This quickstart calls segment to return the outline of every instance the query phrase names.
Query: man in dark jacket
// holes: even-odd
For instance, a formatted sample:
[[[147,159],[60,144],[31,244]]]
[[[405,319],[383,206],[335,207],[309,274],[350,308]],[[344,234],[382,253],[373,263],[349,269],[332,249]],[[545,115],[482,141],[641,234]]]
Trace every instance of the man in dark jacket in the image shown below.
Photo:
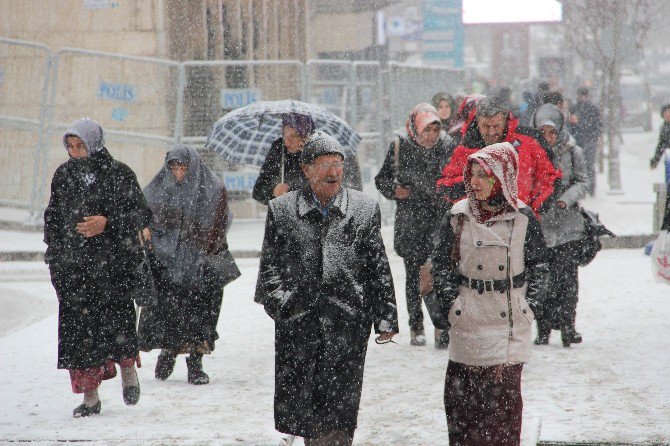
[[[670,103],[664,105],[661,109],[661,115],[664,120],[659,133],[659,138],[657,146],[653,157],[650,162],[651,168],[655,168],[658,164],[663,155],[665,149],[670,149]]]
[[[428,104],[419,104],[411,112],[407,122],[408,137],[401,137],[392,142],[380,171],[375,178],[376,187],[385,198],[396,201],[394,233],[394,249],[404,261],[406,274],[406,298],[409,317],[410,337],[410,344],[414,346],[426,346],[426,340],[423,321],[422,300],[419,290],[420,280],[420,268],[427,261],[432,249],[432,235],[438,226],[445,208],[445,202],[437,195],[435,185],[442,168],[447,162],[450,154],[449,143],[451,139],[442,138],[441,122],[435,109]],[[448,341],[445,332],[437,331],[436,336],[436,348],[446,348]]]
[[[71,158],[57,169],[52,180],[50,201],[44,214],[45,222],[44,233],[47,246],[45,260],[49,265],[52,280],[59,302],[58,339],[58,368],[69,369],[72,387],[74,393],[84,393],[84,402],[74,410],[73,416],[77,418],[99,413],[101,405],[97,389],[102,380],[116,376],[115,362],[120,364],[123,386],[123,397],[126,404],[135,404],[139,398],[139,384],[135,369],[138,347],[135,328],[136,314],[129,292],[135,284],[134,272],[140,259],[138,231],[147,224],[150,214],[135,175],[128,166],[113,159],[105,147],[102,129],[93,119],[81,118],[71,124],[62,140]]]
[[[275,322],[275,426],[278,431],[304,437],[306,445],[350,445],[353,440],[361,394],[366,350],[372,326],[379,335],[379,342],[388,342],[398,330],[393,282],[380,231],[380,212],[377,202],[361,193],[342,187],[342,177],[344,153],[336,140],[319,131],[306,143],[301,156],[303,170],[309,182],[308,187],[287,193],[269,203],[255,299]]]
[[[582,147],[586,161],[587,173],[590,183],[589,192],[592,196],[595,192],[596,176],[595,164],[598,151],[598,141],[603,131],[603,126],[599,109],[589,99],[589,91],[587,87],[582,87],[577,90],[577,100],[570,110],[569,123],[568,130],[575,139],[578,146]]]

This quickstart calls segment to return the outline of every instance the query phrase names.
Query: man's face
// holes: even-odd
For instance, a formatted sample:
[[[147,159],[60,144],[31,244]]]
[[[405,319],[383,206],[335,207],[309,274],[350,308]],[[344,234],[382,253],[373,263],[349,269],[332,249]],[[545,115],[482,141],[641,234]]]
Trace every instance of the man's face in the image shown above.
[[[496,143],[502,142],[507,124],[505,113],[499,113],[491,117],[477,116],[478,127],[481,135],[484,141],[487,146]]]
[[[317,157],[312,164],[303,164],[302,169],[310,184],[311,188],[317,197],[322,203],[326,203],[338,193],[342,186],[343,174],[343,160],[341,156],[337,154],[330,154]]]
[[[73,136],[66,136],[66,147],[69,155],[73,158],[77,159],[81,159],[85,158],[89,156],[88,150],[85,144],[79,137]]]
[[[663,119],[667,122],[670,122],[670,108],[669,108],[665,110],[662,115]]]

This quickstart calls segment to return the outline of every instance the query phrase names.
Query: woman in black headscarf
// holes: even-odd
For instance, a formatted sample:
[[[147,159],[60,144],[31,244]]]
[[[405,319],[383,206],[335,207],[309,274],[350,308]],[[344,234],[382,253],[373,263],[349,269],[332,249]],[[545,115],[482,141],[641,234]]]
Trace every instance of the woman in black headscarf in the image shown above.
[[[300,158],[303,146],[315,129],[315,124],[310,116],[296,113],[291,113],[282,116],[282,137],[274,141],[266,156],[253,190],[253,198],[260,203],[267,205],[270,200],[282,195],[288,191],[300,189],[306,184],[306,178],[302,172]]]
[[[163,349],[156,362],[155,377],[165,381],[173,371],[177,354],[190,353],[186,361],[188,369],[188,381],[193,384],[208,384],[209,378],[202,368],[202,356],[214,350],[214,343],[218,336],[216,329],[222,301],[222,278],[210,273],[206,266],[209,258],[227,249],[226,234],[229,223],[226,190],[222,183],[205,165],[195,149],[182,145],[176,145],[167,153],[164,166],[144,190],[145,197],[153,214],[149,228],[154,253],[157,263],[155,271],[159,295],[158,304],[154,307],[142,309],[138,331],[140,348],[145,351],[157,348]]]
[[[287,113],[282,118],[282,137],[274,141],[266,156],[253,189],[252,197],[261,204],[267,205],[269,201],[286,193],[293,190],[298,190],[307,185],[307,180],[302,171],[300,158],[304,144],[315,131],[315,124],[310,116],[297,113]],[[344,186],[358,190],[362,190],[360,169],[356,157],[349,157],[345,160],[344,171]]]

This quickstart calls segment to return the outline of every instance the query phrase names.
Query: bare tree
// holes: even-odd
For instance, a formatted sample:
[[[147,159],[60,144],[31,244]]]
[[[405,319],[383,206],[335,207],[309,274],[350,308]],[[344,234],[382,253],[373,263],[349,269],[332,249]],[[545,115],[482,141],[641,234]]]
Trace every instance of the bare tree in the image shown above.
[[[608,182],[611,192],[621,192],[621,185],[619,154],[621,105],[620,83],[622,66],[640,58],[643,54],[649,31],[657,18],[658,13],[669,2],[665,0],[560,0],[563,6],[563,14],[566,44],[585,61],[593,65],[601,87],[600,96],[600,109],[604,111],[608,150]]]

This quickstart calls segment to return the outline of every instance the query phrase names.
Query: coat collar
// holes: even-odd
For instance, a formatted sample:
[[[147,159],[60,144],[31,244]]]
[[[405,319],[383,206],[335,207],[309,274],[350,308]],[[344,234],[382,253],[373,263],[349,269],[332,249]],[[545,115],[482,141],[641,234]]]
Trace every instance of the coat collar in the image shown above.
[[[298,195],[298,215],[302,218],[311,212],[315,212],[321,215],[321,212],[314,201],[311,188],[307,186],[302,189]],[[330,207],[330,212],[338,213],[342,216],[346,215],[348,203],[348,192],[346,188],[342,187],[336,196]]]

